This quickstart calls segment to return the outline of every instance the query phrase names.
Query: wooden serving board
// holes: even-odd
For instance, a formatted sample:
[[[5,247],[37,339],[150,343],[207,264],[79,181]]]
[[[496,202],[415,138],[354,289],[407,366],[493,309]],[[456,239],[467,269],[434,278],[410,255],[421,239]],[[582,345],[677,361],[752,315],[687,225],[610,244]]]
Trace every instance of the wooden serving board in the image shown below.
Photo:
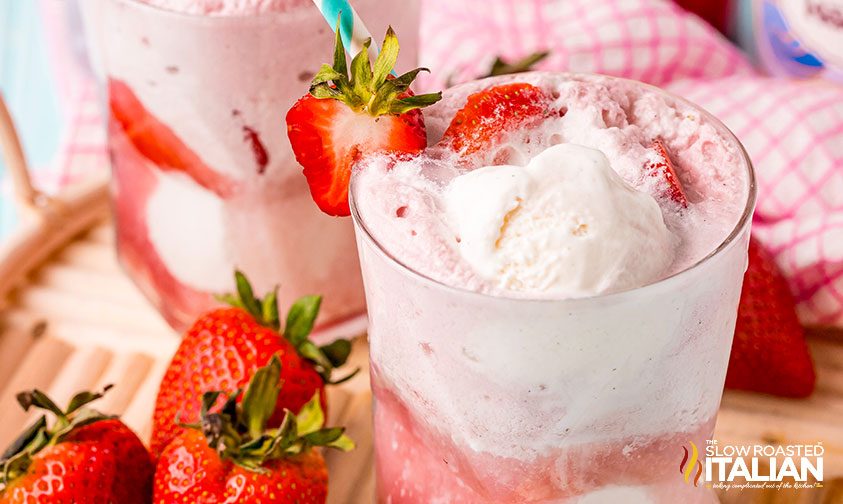
[[[0,318],[0,447],[8,444],[33,417],[17,408],[13,394],[24,388],[41,387],[63,403],[76,391],[114,383],[115,387],[96,407],[118,415],[144,439],[149,439],[152,409],[159,382],[179,340],[118,267],[114,252],[113,233],[105,214],[70,241],[43,255],[45,259],[0,293],[3,308]],[[775,442],[824,443],[826,484],[823,489],[795,492],[777,491],[742,493],[731,491],[722,496],[723,502],[808,503],[843,502],[843,340],[837,334],[815,333],[810,337],[819,372],[818,391],[808,400],[787,400],[745,393],[726,392],[715,435],[723,443]],[[331,503],[371,503],[374,487],[372,468],[371,396],[368,389],[368,376],[363,373],[345,385],[329,389],[331,424],[345,425],[359,446],[352,454],[327,453],[331,477],[330,498]],[[352,365],[367,369],[366,341],[358,339],[352,357]]]

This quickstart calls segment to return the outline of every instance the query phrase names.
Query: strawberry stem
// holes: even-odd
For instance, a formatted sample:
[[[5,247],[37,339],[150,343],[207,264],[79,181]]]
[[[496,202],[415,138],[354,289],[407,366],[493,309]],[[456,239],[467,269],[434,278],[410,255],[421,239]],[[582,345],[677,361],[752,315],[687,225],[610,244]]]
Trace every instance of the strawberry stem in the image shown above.
[[[548,51],[542,51],[533,53],[519,60],[511,62],[504,61],[500,56],[497,56],[491,67],[490,72],[483,77],[499,76],[526,72],[532,70],[533,66],[545,59],[551,53]]]
[[[288,313],[284,330],[284,336],[296,349],[301,356],[313,363],[325,383],[336,384],[349,379],[359,372],[359,368],[354,371],[340,381],[332,381],[331,376],[334,368],[341,366],[347,361],[351,351],[351,343],[347,340],[341,339],[321,347],[314,344],[309,338],[321,305],[322,296],[305,296],[300,298],[293,304]]]
[[[279,383],[281,371],[281,362],[277,356],[273,356],[268,365],[256,371],[243,398],[243,406],[244,420],[248,428],[249,436],[253,439],[259,438],[267,422],[274,412],[280,387]]]
[[[319,99],[336,99],[349,106],[352,110],[365,112],[374,117],[385,115],[399,115],[434,104],[442,98],[441,92],[418,95],[412,95],[409,91],[410,86],[420,71],[430,71],[425,68],[418,68],[392,79],[391,74],[397,61],[400,46],[394,30],[388,27],[381,49],[372,67],[369,57],[370,38],[364,42],[362,50],[352,58],[350,73],[346,63],[344,46],[338,30],[336,37],[333,66],[323,65],[311,81],[310,94]]]
[[[344,382],[359,372],[359,368],[347,376],[337,381],[331,379],[332,371],[346,362],[351,350],[351,343],[347,340],[341,339],[320,347],[310,341],[309,337],[313,330],[321,305],[322,297],[317,295],[307,295],[296,300],[288,311],[282,336],[291,343],[299,355],[313,363],[325,383],[334,384]],[[263,298],[256,298],[251,283],[242,271],[235,271],[235,282],[238,294],[228,294],[218,295],[217,299],[229,305],[243,309],[248,313],[260,324],[276,331],[280,331],[280,320],[277,297],[277,286]]]
[[[248,313],[261,325],[268,327],[277,331],[280,327],[277,303],[277,286],[263,298],[257,298],[254,293],[252,286],[245,274],[238,270],[234,274],[235,278],[236,294],[227,293],[215,296],[219,301],[229,305],[243,309]]]
[[[0,456],[0,465],[2,469],[0,476],[0,484],[7,485],[13,480],[25,473],[32,461],[33,456],[46,447],[63,441],[65,437],[75,430],[89,424],[114,417],[105,415],[95,410],[83,407],[100,398],[113,387],[108,384],[100,393],[80,392],[72,398],[66,410],[63,410],[42,391],[35,389],[18,393],[16,399],[25,412],[33,407],[51,412],[56,418],[52,428],[48,427],[46,415],[42,415],[21,434]]]
[[[247,469],[260,472],[265,461],[299,454],[315,446],[331,447],[345,451],[352,449],[355,445],[344,433],[344,428],[324,428],[324,419],[318,391],[297,415],[287,410],[280,427],[276,429],[267,429],[266,425],[274,410],[277,398],[281,390],[281,361],[274,355],[269,364],[259,369],[251,379],[240,404],[235,403],[240,391],[228,395],[226,401],[218,411],[211,412],[211,408],[223,393],[218,391],[206,392],[203,397],[203,406],[199,425],[186,426],[192,428],[201,428],[210,446],[217,451],[220,455]]]

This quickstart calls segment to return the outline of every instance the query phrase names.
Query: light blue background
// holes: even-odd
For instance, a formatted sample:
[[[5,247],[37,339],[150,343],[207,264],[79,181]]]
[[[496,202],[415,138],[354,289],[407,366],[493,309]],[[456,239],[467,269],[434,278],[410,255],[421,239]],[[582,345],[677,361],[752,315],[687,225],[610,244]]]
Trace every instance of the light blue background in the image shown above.
[[[38,2],[34,0],[0,0],[0,88],[15,120],[30,164],[35,169],[47,168],[56,153],[61,136],[63,121],[54,84],[49,65],[47,48],[38,9]],[[0,238],[6,236],[14,227],[14,213],[8,192],[0,193]],[[0,175],[6,176],[5,168],[0,160]]]

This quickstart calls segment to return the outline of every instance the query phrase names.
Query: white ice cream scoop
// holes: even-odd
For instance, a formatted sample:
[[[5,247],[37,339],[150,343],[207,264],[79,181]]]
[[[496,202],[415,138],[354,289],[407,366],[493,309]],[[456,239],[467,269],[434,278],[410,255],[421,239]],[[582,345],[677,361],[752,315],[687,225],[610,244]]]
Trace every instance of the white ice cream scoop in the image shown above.
[[[600,151],[574,144],[559,144],[543,151],[523,167],[505,165],[480,168],[454,178],[446,190],[445,203],[448,219],[458,237],[460,254],[478,274],[505,290],[545,295],[549,297],[581,297],[622,290],[644,285],[659,278],[670,264],[674,254],[672,237],[664,222],[660,208],[652,196],[632,188],[613,171],[606,156]]]

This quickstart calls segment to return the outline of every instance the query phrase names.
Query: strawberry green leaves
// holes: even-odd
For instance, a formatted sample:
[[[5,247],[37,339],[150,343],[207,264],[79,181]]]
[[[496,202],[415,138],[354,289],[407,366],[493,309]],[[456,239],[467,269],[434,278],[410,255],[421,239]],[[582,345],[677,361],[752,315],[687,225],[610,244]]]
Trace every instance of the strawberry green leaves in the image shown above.
[[[286,454],[291,455],[300,453],[313,446],[321,446],[333,448],[343,451],[351,451],[355,446],[353,442],[345,433],[345,429],[341,427],[324,428],[325,419],[320,404],[319,395],[315,394],[313,398],[303,407],[299,414],[293,415],[289,411],[279,430],[277,449]]]
[[[497,56],[491,67],[490,71],[485,75],[481,77],[490,77],[504,75],[515,74],[529,71],[533,69],[534,65],[546,59],[550,52],[548,51],[542,51],[533,53],[519,60],[508,62]]]
[[[348,380],[357,373],[358,369],[340,380],[332,381],[331,376],[333,369],[342,365],[346,362],[351,350],[351,343],[346,340],[337,340],[328,345],[320,347],[309,340],[321,307],[322,297],[317,295],[307,295],[296,300],[288,311],[283,332],[284,338],[288,340],[302,357],[314,363],[320,375],[326,383],[336,384]],[[281,331],[277,297],[277,288],[262,298],[257,298],[250,282],[242,272],[236,270],[235,275],[237,294],[225,294],[218,296],[219,300],[233,306],[245,310],[259,323],[276,331]]]
[[[284,331],[284,336],[296,349],[301,356],[313,362],[325,382],[335,384],[348,380],[358,372],[359,368],[340,380],[332,381],[331,376],[333,369],[342,365],[346,362],[351,350],[351,343],[347,340],[337,340],[328,345],[319,347],[309,340],[309,336],[313,328],[322,300],[321,296],[304,296],[296,301],[289,310]]]
[[[409,86],[422,69],[416,69],[396,77],[392,72],[398,57],[398,39],[390,28],[384,40],[383,49],[372,64],[369,58],[370,41],[366,41],[361,51],[352,58],[349,72],[341,37],[337,36],[336,40],[333,66],[324,65],[313,79],[308,93],[303,96],[291,107],[286,116],[287,134],[296,159],[302,167],[314,202],[324,213],[334,216],[350,216],[349,187],[353,166],[368,155],[415,156],[428,146],[426,132],[421,109],[441,99],[441,93],[414,95]]]
[[[318,99],[337,99],[356,111],[364,111],[374,117],[390,114],[399,115],[415,109],[420,109],[433,104],[440,100],[442,96],[441,92],[413,96],[408,89],[420,71],[429,71],[424,68],[418,68],[394,78],[391,74],[399,55],[399,42],[391,26],[387,31],[381,50],[372,66],[369,57],[370,39],[365,42],[361,51],[351,59],[350,75],[345,58],[345,51],[341,37],[337,33],[333,66],[323,65],[311,83],[310,94]]]
[[[107,384],[101,392],[94,393],[89,391],[80,392],[73,396],[69,403],[65,414],[69,415],[86,405],[103,397],[107,392],[113,388],[113,384]]]
[[[58,417],[65,417],[65,412],[40,390],[35,389],[33,390],[23,391],[16,394],[16,400],[24,411],[28,411],[33,407],[51,412]]]
[[[249,470],[261,472],[265,461],[296,455],[316,446],[324,446],[346,451],[354,448],[354,443],[344,433],[344,427],[324,428],[325,419],[318,391],[297,415],[287,409],[283,422],[277,429],[267,429],[267,423],[275,408],[275,402],[281,390],[281,361],[274,356],[269,364],[256,372],[245,391],[242,403],[238,405],[236,401],[239,391],[232,393],[218,411],[211,411],[212,406],[223,393],[219,391],[206,392],[203,399],[202,418],[200,424],[186,427],[201,428],[210,446],[224,457]]]
[[[397,61],[400,47],[397,36],[390,25],[387,30],[380,52],[374,64],[372,85],[374,89],[378,89],[383,84],[384,84],[392,73]],[[416,75],[421,69],[416,69]]]
[[[280,328],[279,316],[277,304],[277,287],[274,289],[263,298],[257,298],[254,293],[252,286],[245,274],[238,270],[234,273],[235,278],[236,294],[227,293],[215,296],[218,300],[226,304],[243,309],[247,312],[259,323],[264,326],[277,330]]]
[[[32,462],[32,456],[48,444],[46,416],[42,415],[31,425],[5,450],[0,458],[0,484],[7,484],[24,473]]]
[[[244,419],[249,434],[253,439],[259,437],[264,429],[267,422],[274,412],[280,388],[279,382],[281,371],[281,362],[277,356],[273,356],[268,365],[256,371],[244,395],[242,405],[245,418]]]
[[[7,484],[25,472],[31,463],[33,456],[47,446],[60,442],[74,430],[98,421],[113,418],[84,406],[102,397],[113,385],[108,385],[100,392],[80,392],[71,399],[67,408],[63,410],[43,392],[37,389],[20,392],[15,396],[19,404],[25,411],[35,408],[45,410],[57,417],[51,429],[48,425],[46,415],[42,415],[31,425],[5,450],[0,458],[0,484]]]
[[[284,330],[284,334],[288,341],[298,348],[301,344],[305,342],[312,331],[321,305],[322,297],[320,296],[310,295],[299,298],[291,307],[288,313]]]

